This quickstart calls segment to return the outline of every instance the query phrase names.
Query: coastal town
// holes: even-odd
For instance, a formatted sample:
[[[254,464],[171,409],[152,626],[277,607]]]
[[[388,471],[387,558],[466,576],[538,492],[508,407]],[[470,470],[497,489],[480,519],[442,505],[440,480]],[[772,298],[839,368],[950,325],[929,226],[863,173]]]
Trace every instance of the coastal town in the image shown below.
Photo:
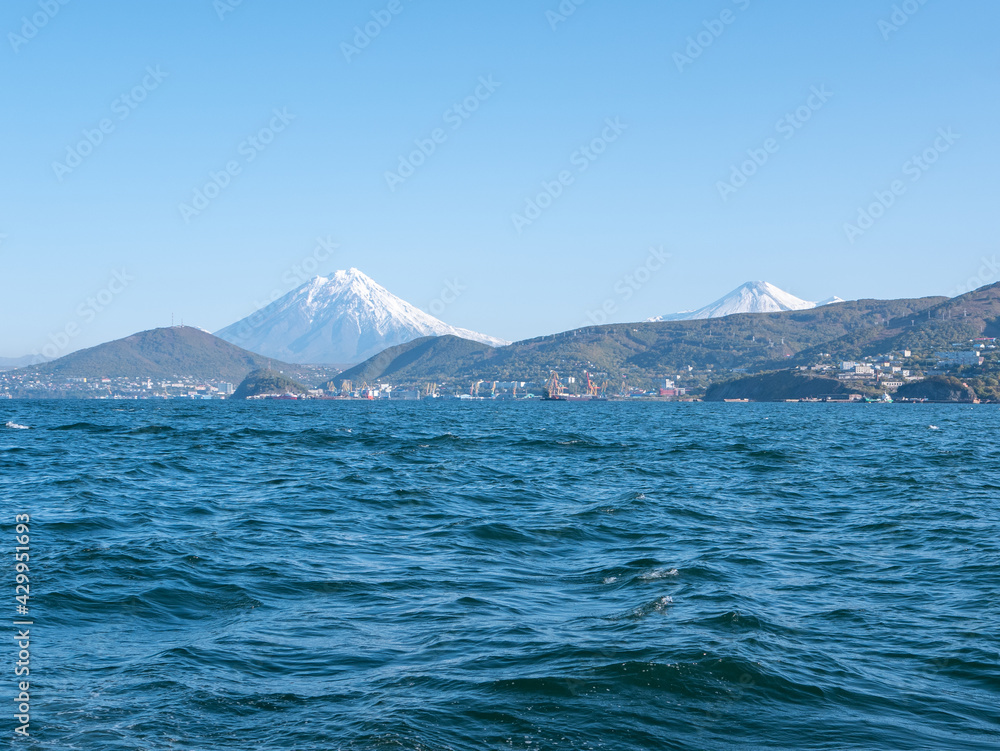
[[[628,375],[586,370],[577,375],[552,371],[548,379],[412,382],[381,379],[369,383],[338,378],[334,372],[317,368],[313,378],[297,384],[298,388],[249,394],[242,398],[291,400],[310,399],[336,399],[416,401],[424,399],[463,400],[525,400],[546,398],[570,401],[640,399],[663,401],[696,401],[703,398],[710,384],[751,375],[744,369],[697,368],[690,366],[652,382],[630,382]],[[838,401],[859,400],[866,394],[892,395],[903,386],[931,376],[954,375],[979,371],[985,365],[996,362],[997,339],[983,338],[954,343],[951,350],[920,357],[908,349],[847,361],[837,361],[823,352],[814,364],[796,366],[798,372],[834,379],[850,391],[804,399],[810,401]],[[46,375],[31,367],[0,371],[0,399],[36,398],[49,399],[160,399],[223,400],[235,397],[239,383],[180,374],[172,378],[98,377]],[[314,383],[321,376],[323,384]]]

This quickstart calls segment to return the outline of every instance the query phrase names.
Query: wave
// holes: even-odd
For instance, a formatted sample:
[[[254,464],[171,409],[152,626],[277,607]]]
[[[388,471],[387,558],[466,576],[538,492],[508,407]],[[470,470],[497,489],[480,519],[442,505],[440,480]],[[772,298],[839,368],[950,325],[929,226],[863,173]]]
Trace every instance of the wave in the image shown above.
[[[50,428],[53,431],[76,431],[92,433],[110,433],[117,432],[119,429],[109,426],[96,424],[88,422],[78,422],[70,424],[61,425]]]

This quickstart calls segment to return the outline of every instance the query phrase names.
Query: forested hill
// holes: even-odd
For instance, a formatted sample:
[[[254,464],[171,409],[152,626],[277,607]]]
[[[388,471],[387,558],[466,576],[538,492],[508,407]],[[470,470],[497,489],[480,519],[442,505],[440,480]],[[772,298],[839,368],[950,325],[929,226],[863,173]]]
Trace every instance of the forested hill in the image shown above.
[[[456,344],[455,339],[421,343],[419,357],[412,356],[413,343],[390,349],[342,375],[370,381],[382,378],[398,381],[447,380],[544,380],[551,370],[568,373],[604,373],[610,378],[656,379],[685,369],[729,371],[739,369],[756,372],[781,368],[826,354],[833,358],[898,347],[908,337],[926,347],[949,346],[952,338],[983,331],[985,314],[993,321],[1000,313],[992,310],[998,293],[995,289],[973,308],[983,315],[959,318],[952,300],[940,297],[883,301],[865,300],[841,303],[808,310],[761,314],[740,314],[715,319],[595,326],[519,342],[500,348]]]

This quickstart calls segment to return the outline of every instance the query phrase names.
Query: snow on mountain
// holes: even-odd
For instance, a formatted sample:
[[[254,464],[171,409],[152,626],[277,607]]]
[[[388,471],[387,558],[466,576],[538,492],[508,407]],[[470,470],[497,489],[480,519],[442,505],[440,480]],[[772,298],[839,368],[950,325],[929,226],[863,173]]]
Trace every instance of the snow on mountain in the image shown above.
[[[819,303],[803,300],[767,282],[756,281],[745,283],[732,292],[711,304],[697,310],[677,313],[648,319],[654,321],[694,320],[721,317],[741,313],[764,313],[810,309],[824,305],[843,302],[839,297],[832,297]]]
[[[452,335],[496,346],[509,344],[503,340],[448,325],[394,295],[357,269],[336,271],[331,277],[316,277],[255,313],[217,332],[216,336],[251,351],[288,362],[330,364],[359,363],[387,348],[426,336]]]

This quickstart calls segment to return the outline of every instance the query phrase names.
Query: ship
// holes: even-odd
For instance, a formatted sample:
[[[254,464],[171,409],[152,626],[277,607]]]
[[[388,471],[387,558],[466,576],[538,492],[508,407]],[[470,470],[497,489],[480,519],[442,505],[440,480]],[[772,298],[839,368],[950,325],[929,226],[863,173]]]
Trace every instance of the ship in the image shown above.
[[[865,401],[869,403],[893,403],[893,400],[889,393],[884,393],[881,397],[875,398],[865,397]]]

